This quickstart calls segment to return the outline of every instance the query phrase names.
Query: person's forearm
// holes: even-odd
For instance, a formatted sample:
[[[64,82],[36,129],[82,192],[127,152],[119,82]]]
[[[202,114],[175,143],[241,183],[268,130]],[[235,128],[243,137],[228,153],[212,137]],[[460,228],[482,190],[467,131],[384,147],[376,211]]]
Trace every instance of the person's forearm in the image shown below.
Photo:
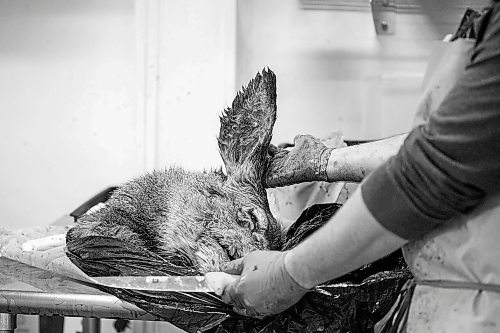
[[[311,288],[321,283],[338,277],[392,252],[405,244],[405,240],[383,228],[373,217],[365,206],[359,188],[354,194],[330,221],[287,254],[285,260],[286,269],[299,285],[305,288]]]
[[[332,182],[339,181],[347,181],[360,182],[370,173],[389,158],[397,153],[408,134],[407,133],[364,144],[337,149],[333,150],[330,156],[326,170],[328,181]]]

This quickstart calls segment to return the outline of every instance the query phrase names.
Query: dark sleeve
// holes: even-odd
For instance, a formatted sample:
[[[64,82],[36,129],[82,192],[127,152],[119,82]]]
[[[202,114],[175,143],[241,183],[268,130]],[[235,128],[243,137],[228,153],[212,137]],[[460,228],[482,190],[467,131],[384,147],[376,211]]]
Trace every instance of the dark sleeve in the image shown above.
[[[500,6],[496,5],[489,13],[488,23],[476,45],[469,63],[466,67],[463,75],[425,125],[415,128],[409,135],[397,155],[373,172],[361,186],[363,200],[376,220],[387,229],[406,239],[414,239],[456,216],[469,212],[487,197],[500,192]]]

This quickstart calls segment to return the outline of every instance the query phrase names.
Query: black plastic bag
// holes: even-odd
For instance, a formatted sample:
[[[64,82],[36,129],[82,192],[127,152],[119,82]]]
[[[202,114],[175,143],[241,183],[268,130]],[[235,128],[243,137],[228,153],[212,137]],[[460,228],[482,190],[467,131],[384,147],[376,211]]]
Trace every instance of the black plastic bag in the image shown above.
[[[375,323],[383,317],[395,301],[402,286],[411,276],[405,265],[400,250],[373,263],[325,284],[308,293],[295,306],[280,314],[262,319],[256,319],[243,317],[233,312],[231,307],[225,304],[216,296],[210,293],[149,292],[109,288],[102,288],[107,292],[133,304],[189,332],[324,332],[364,332],[371,331]],[[67,253],[72,262],[89,276],[199,275],[193,267],[173,264],[183,262],[172,257],[167,260],[143,248],[138,248],[119,240],[105,237],[91,236],[67,243]],[[340,208],[340,204],[322,204],[306,209],[288,231],[283,250],[291,249],[322,225]]]

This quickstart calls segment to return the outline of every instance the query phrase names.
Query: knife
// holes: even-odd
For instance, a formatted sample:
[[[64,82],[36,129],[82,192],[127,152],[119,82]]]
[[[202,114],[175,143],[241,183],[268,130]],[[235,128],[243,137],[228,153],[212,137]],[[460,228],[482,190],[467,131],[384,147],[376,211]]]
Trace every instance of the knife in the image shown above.
[[[151,291],[165,291],[188,292],[214,292],[219,295],[223,292],[225,286],[239,278],[239,276],[220,272],[206,273],[206,276],[123,276],[101,277],[94,277],[92,278],[97,284],[108,287],[136,290]]]

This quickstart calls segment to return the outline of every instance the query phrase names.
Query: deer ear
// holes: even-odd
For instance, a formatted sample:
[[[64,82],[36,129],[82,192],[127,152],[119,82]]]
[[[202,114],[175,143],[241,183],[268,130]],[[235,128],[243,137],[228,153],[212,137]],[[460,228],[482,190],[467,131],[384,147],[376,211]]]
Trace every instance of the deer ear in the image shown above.
[[[227,171],[228,177],[235,179],[243,177],[251,181],[260,181],[265,170],[267,150],[271,139],[273,126],[276,119],[276,77],[272,71],[263,69],[262,74],[258,73],[243,90],[239,92],[233,102],[232,107],[225,110],[220,120],[221,125],[218,140],[219,149]]]

